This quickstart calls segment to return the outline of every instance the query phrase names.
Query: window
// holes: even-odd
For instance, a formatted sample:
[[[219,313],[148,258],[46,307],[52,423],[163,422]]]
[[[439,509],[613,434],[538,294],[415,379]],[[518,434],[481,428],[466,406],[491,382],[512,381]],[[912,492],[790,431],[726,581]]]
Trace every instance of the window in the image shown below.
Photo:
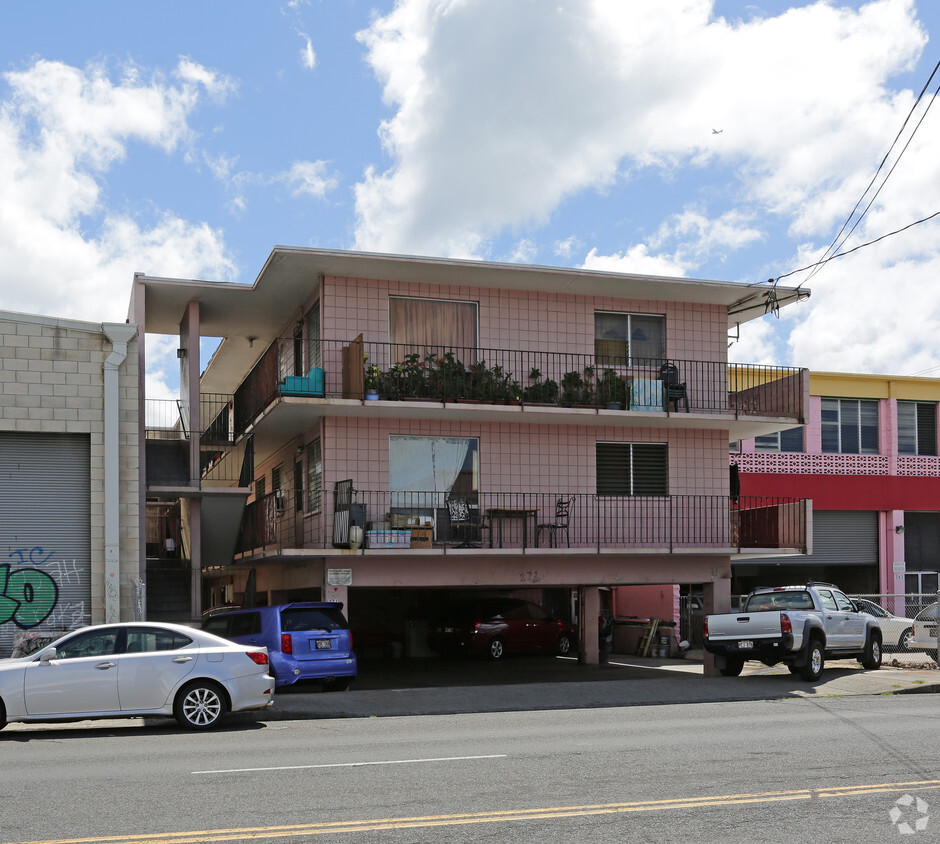
[[[668,496],[668,453],[666,444],[626,443],[596,443],[597,496]]]
[[[823,453],[868,454],[877,454],[879,449],[878,436],[878,402],[874,400],[866,400],[823,398],[821,407],[822,449]]]
[[[634,364],[659,366],[665,357],[665,317],[660,315],[608,313],[595,313],[595,355],[599,365]]]
[[[898,450],[900,454],[921,455],[937,455],[937,407],[936,403],[905,401],[898,401]]]
[[[800,452],[804,450],[803,427],[795,427],[768,435],[759,436],[755,438],[755,450],[760,451],[791,452]]]
[[[180,649],[192,643],[192,639],[180,633],[174,631],[148,628],[130,628],[127,634],[126,653],[154,652]]]
[[[389,337],[393,346],[391,351],[392,361],[400,361],[407,355],[416,352],[423,357],[428,352],[453,349],[456,358],[467,364],[476,362],[478,307],[477,303],[400,297],[389,297]]]
[[[389,466],[390,488],[396,495],[391,496],[395,507],[440,508],[447,493],[454,493],[468,499],[475,499],[479,489],[479,442],[478,438],[432,437],[392,435],[389,442]]]
[[[307,513],[321,510],[322,486],[322,477],[323,471],[320,439],[315,439],[309,443],[306,450],[307,460]]]
[[[116,649],[118,632],[114,630],[95,630],[76,635],[67,641],[56,646],[56,659],[68,659],[86,657],[97,657],[114,654]]]
[[[308,372],[315,368],[322,368],[321,338],[320,323],[320,305],[317,301],[306,315],[307,337],[307,364],[306,371]]]
[[[282,474],[283,470],[283,466],[277,466],[272,469],[272,490],[274,494],[275,507],[278,512],[282,512],[285,508],[286,504],[286,495],[283,486]]]

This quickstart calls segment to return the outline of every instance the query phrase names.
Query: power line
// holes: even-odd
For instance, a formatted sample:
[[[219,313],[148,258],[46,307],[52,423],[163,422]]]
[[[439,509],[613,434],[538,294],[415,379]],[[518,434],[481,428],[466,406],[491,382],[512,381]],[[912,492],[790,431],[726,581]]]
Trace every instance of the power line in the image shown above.
[[[933,79],[940,68],[939,60],[904,120],[895,138],[884,156],[870,182],[858,200],[837,234],[816,264],[812,266],[810,275],[801,284],[805,284],[830,260],[838,255],[828,254],[842,247],[865,216],[903,156],[930,109],[935,97],[940,93],[940,86],[934,95],[891,168],[866,206],[843,239],[842,236],[858,209],[876,181]]]
[[[903,232],[915,226],[931,220],[940,216],[940,210],[926,217],[911,223],[901,228],[883,235],[875,239],[859,245],[843,252],[838,253],[822,259],[811,265],[785,273],[772,280],[775,283],[781,279],[785,278],[792,275],[819,267],[833,260],[850,254],[863,248],[879,242],[889,237]],[[800,284],[801,287],[805,281]]]

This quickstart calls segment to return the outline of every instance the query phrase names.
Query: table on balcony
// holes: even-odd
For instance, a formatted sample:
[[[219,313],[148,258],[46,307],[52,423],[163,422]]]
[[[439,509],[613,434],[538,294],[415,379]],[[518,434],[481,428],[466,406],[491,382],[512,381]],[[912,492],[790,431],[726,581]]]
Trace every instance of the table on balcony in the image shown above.
[[[538,512],[537,508],[528,508],[498,507],[496,508],[489,508],[485,511],[490,524],[490,548],[494,547],[494,530],[497,536],[498,547],[503,548],[503,525],[506,520],[520,520],[522,525],[522,545],[523,549],[527,547],[528,529],[528,522],[531,517],[534,531]]]

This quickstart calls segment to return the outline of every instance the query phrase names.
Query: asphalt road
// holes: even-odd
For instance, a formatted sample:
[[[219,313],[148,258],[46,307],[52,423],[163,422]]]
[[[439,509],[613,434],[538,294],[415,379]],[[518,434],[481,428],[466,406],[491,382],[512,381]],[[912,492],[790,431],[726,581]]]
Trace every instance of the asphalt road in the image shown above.
[[[0,733],[5,789],[0,816],[0,842],[85,840],[85,844],[296,841],[404,842],[700,842],[837,842],[936,841],[940,832],[940,714],[935,694],[739,702],[434,716],[237,723],[204,735],[182,732],[171,722],[115,722],[8,729]]]

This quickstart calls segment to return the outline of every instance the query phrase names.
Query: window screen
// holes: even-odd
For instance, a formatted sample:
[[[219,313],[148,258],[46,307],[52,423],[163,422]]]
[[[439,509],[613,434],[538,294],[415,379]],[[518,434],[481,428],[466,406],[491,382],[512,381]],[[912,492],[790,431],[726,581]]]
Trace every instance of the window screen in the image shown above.
[[[654,443],[596,443],[597,495],[602,496],[668,496],[668,453],[666,444]]]

